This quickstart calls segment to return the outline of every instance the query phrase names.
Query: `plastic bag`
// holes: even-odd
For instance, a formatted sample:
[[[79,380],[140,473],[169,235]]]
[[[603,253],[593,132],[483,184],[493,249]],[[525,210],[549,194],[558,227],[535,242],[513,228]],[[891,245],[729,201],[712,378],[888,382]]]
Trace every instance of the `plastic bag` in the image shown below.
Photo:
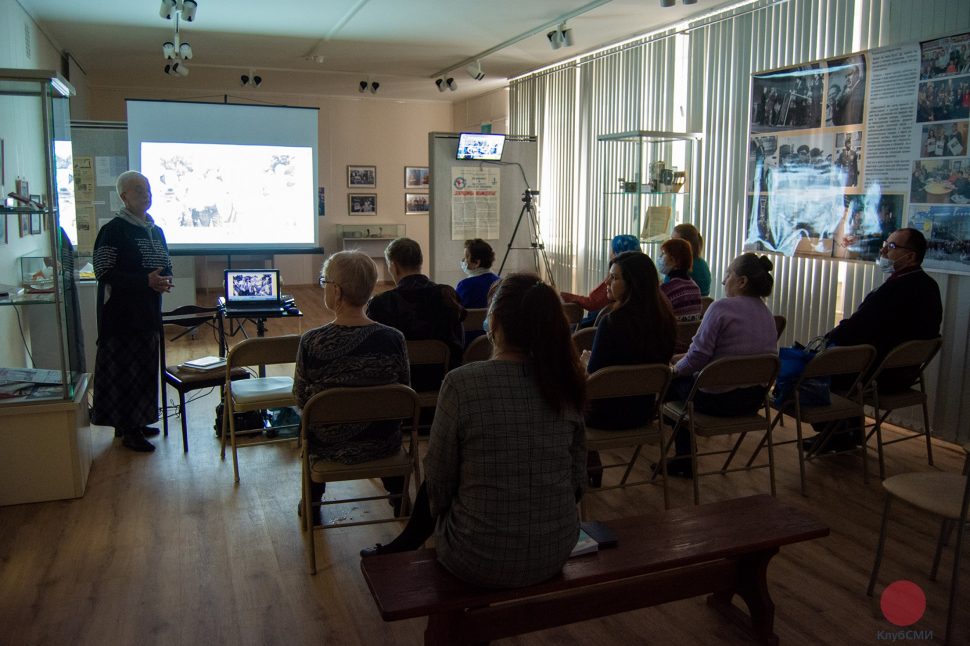
[[[792,347],[779,349],[780,366],[773,393],[773,403],[776,408],[780,408],[794,399],[793,389],[804,371],[805,367],[825,345],[824,337],[818,337],[804,347],[797,343]],[[829,405],[831,401],[830,387],[831,381],[829,377],[808,378],[801,382],[798,392],[801,405],[808,406]]]

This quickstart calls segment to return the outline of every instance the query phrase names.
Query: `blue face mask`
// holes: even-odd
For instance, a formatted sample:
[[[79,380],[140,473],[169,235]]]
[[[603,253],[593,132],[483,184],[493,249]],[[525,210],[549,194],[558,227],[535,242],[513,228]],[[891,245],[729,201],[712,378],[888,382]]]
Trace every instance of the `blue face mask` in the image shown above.
[[[489,331],[488,317],[486,316],[482,323],[482,328],[483,330],[486,334],[487,335]]]

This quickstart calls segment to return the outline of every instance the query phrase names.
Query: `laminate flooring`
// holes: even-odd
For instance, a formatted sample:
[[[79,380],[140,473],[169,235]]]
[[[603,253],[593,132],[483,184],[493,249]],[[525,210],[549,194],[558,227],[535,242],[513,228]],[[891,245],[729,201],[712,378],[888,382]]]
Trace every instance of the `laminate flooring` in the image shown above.
[[[293,443],[240,449],[241,484],[233,484],[231,460],[221,461],[213,426],[217,395],[209,391],[188,404],[190,452],[182,453],[178,416],[170,418],[170,436],[157,438],[155,454],[137,454],[122,448],[109,427],[92,427],[93,462],[85,495],[79,499],[0,508],[0,644],[261,644],[421,644],[425,620],[383,623],[359,571],[359,548],[388,540],[399,532],[400,523],[317,531],[318,574],[307,575],[303,533],[295,510],[300,496],[298,451]],[[930,631],[941,641],[953,553],[944,555],[939,582],[927,580],[938,525],[904,505],[897,504],[876,598],[865,595],[884,499],[878,477],[863,485],[859,457],[838,456],[807,465],[808,497],[799,495],[796,451],[789,446],[776,448],[778,499],[815,514],[832,528],[830,537],[783,548],[769,568],[769,584],[776,606],[775,631],[786,644],[882,644],[902,630],[884,619],[877,600],[884,584],[906,578],[922,587],[928,599],[925,617],[905,630]],[[748,635],[707,607],[702,597],[502,640],[505,644],[748,644]],[[664,506],[658,487],[645,486],[591,495],[588,516],[601,520],[658,510]],[[934,441],[935,468],[927,465],[923,443],[915,441],[894,445],[887,450],[888,474],[936,469],[958,472],[964,459],[961,448]],[[767,492],[767,470],[702,478],[702,502]],[[318,289],[298,288],[294,290],[305,318],[267,323],[269,335],[304,331],[330,320]],[[215,352],[215,341],[203,333],[169,344],[170,357],[178,361]],[[954,643],[970,643],[970,575],[964,567]],[[384,502],[336,506],[325,510],[326,518],[360,519],[389,513]],[[672,506],[691,505],[690,481],[672,479]],[[378,489],[378,482],[333,485],[327,495]],[[792,422],[778,432],[778,440],[794,436]],[[642,473],[655,450],[647,449],[638,469]],[[920,642],[925,633],[910,633],[907,642]]]

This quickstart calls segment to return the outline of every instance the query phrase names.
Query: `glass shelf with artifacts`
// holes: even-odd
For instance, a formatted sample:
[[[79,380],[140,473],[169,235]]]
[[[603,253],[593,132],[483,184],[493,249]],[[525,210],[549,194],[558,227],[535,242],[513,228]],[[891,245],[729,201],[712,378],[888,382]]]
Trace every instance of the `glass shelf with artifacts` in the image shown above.
[[[688,220],[690,204],[690,180],[695,174],[696,149],[701,141],[701,133],[653,131],[641,130],[599,135],[600,154],[604,166],[603,185],[603,217],[609,231],[628,232],[638,234],[642,242],[658,242],[667,238],[674,224]]]

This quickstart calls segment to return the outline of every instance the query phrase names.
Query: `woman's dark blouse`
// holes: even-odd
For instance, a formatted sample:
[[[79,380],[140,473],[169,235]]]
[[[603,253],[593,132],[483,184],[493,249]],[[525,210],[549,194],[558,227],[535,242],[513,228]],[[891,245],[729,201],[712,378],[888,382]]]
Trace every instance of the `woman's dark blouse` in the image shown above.
[[[632,314],[620,308],[604,317],[596,329],[587,370],[590,375],[602,368],[611,366],[656,363],[668,363],[673,355],[674,339],[662,343],[656,334],[651,334],[651,329],[656,330],[657,325],[647,326],[647,336],[644,343],[634,343],[627,332],[633,328],[624,324],[623,318]],[[591,428],[613,430],[629,429],[646,423],[653,409],[654,401],[653,396],[605,399],[592,401],[586,419],[587,426]]]
[[[404,337],[397,329],[375,323],[363,326],[344,326],[331,324],[311,330],[303,335],[298,353],[294,381],[293,393],[301,409],[313,395],[330,388],[371,386],[398,383],[409,385],[408,362]],[[401,445],[400,422],[381,422],[370,424],[348,424],[311,427],[308,439],[311,454],[318,458],[351,464],[387,457],[396,453]]]

